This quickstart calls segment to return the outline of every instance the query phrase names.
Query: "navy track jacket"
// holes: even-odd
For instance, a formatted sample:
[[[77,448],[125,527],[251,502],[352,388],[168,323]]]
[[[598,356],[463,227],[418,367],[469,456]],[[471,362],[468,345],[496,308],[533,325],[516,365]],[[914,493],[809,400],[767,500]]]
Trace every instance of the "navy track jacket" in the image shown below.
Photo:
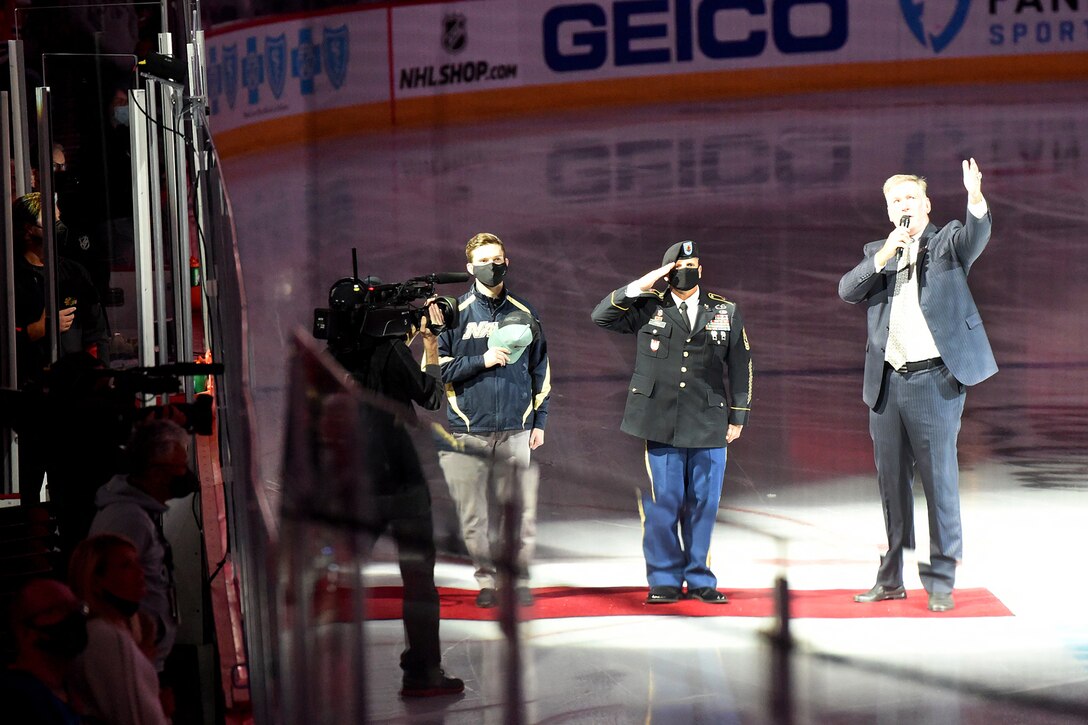
[[[462,433],[487,433],[545,427],[551,378],[546,342],[542,331],[516,362],[485,369],[484,356],[488,349],[488,337],[502,319],[516,310],[527,312],[540,323],[537,313],[527,302],[508,293],[504,287],[500,298],[492,299],[479,292],[473,282],[472,288],[459,298],[459,327],[443,332],[439,337],[439,352],[442,378],[446,388],[448,418],[451,431]]]

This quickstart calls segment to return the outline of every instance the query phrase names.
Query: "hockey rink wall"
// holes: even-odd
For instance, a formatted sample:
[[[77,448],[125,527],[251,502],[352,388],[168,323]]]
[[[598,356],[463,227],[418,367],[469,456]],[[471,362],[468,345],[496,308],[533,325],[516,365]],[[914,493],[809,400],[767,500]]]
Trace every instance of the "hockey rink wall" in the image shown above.
[[[909,85],[1056,81],[1088,78],[1088,0],[631,0],[567,2],[560,0],[476,0],[365,5],[303,15],[277,16],[219,26],[208,35],[207,56],[212,127],[220,153],[229,156],[288,142],[404,126],[439,125],[506,116],[588,108]]]

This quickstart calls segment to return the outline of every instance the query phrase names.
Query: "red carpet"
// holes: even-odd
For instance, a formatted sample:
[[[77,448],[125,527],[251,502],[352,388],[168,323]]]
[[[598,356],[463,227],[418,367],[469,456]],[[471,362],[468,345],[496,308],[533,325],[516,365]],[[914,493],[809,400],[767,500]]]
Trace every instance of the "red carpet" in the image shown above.
[[[696,617],[724,616],[743,617],[770,617],[774,615],[773,589],[722,589],[731,600],[726,605],[713,605],[692,601],[661,605],[645,605],[646,588],[642,587],[592,588],[567,587],[534,588],[536,605],[520,608],[522,620],[585,617],[657,615]],[[851,597],[860,590],[795,590],[791,592],[791,617],[796,618],[900,618],[935,617],[939,618],[1012,616],[1011,612],[986,588],[956,589],[954,596],[956,607],[952,611],[938,614],[927,611],[927,594],[922,590],[910,590],[906,599],[866,604],[855,603]],[[479,609],[473,604],[477,591],[439,587],[442,618],[480,621],[497,620],[497,609]],[[376,620],[400,619],[402,587],[374,587],[369,590],[368,618]],[[349,621],[353,618],[350,590],[337,589],[324,592],[325,603],[336,607],[338,621]]]

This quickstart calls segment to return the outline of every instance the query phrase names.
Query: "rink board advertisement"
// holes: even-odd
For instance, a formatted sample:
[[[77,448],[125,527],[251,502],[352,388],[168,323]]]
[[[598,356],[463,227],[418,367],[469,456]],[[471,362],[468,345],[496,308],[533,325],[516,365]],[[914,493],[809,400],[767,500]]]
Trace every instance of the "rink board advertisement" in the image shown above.
[[[318,114],[315,128],[375,128],[415,122],[435,123],[496,113],[706,97],[933,82],[1065,79],[1088,75],[1088,0],[624,0],[578,2],[507,0],[476,0],[467,2],[372,5],[346,12],[273,19],[214,30],[208,40],[209,97],[216,134],[306,114]]]

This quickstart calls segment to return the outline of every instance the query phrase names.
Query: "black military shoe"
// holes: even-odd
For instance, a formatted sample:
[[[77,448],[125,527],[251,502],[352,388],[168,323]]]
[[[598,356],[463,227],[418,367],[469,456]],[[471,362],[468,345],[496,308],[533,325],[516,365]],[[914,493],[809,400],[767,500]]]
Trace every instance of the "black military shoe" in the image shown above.
[[[498,600],[496,590],[492,588],[482,588],[475,599],[475,605],[480,608],[493,608],[498,605]]]
[[[689,589],[687,594],[688,598],[712,604],[723,604],[728,603],[727,595],[711,587],[703,587],[701,588]]]
[[[681,596],[681,592],[679,587],[671,586],[654,586],[650,588],[645,604],[657,604],[674,603],[679,601]]]

